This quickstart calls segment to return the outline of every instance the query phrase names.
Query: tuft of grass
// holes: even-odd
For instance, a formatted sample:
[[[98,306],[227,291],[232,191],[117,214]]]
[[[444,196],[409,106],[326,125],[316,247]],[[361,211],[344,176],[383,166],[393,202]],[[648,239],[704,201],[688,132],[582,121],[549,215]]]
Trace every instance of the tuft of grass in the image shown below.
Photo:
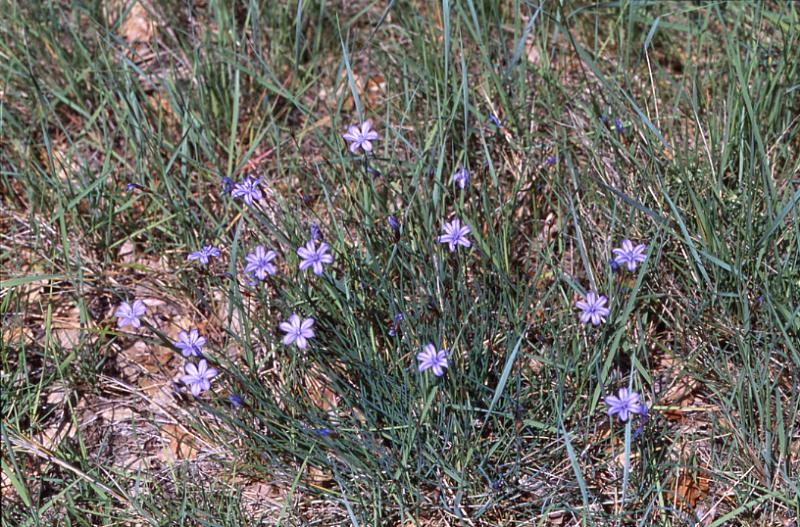
[[[3,525],[259,525],[263,524],[444,525],[787,525],[800,514],[800,412],[798,158],[798,12],[794,3],[622,3],[590,5],[519,2],[218,2],[200,2],[5,3],[0,46],[3,97],[0,101],[2,217],[2,461]],[[172,383],[185,363],[169,341],[191,325],[209,338],[205,357],[220,371],[211,392],[193,400]],[[623,385],[642,393],[651,417],[640,433],[606,418],[603,397]],[[308,239],[310,224],[317,223],[336,260],[321,277],[299,273],[296,249]],[[284,347],[276,326],[294,312],[316,319],[316,335],[307,351]],[[382,137],[368,158],[350,156],[340,135],[349,125],[370,118]],[[252,286],[243,271],[243,259],[258,244],[279,252],[279,274]],[[573,302],[591,289],[608,296],[612,315],[602,327],[580,326]],[[626,238],[648,244],[648,260],[634,273],[613,271],[610,251]],[[144,330],[132,333],[115,328],[113,307],[134,297],[149,300]],[[435,242],[444,222],[456,216],[470,227],[473,247],[450,254]],[[442,379],[417,372],[415,356],[427,341],[450,351],[450,365]],[[251,208],[225,194],[226,181],[260,177],[266,198]],[[187,263],[185,255],[209,243],[224,253],[206,269]],[[462,192],[450,180],[460,165],[471,170],[471,185]],[[403,224],[398,234],[386,224],[391,214]],[[231,393],[245,401],[240,409],[230,404]]]

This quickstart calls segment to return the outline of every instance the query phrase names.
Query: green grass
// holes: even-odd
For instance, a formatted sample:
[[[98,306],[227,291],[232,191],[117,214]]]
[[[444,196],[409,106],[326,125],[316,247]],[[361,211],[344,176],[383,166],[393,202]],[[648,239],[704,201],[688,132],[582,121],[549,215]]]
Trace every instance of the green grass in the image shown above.
[[[146,43],[132,43],[124,21],[133,8],[108,2],[7,2],[2,3],[0,130],[2,149],[2,525],[653,525],[792,526],[800,514],[800,267],[799,176],[800,14],[793,3],[558,3],[455,1],[399,2],[156,2],[145,4],[154,28]],[[207,358],[221,371],[212,391],[195,400],[170,390],[184,361],[166,340],[188,324],[208,336]],[[604,395],[630,385],[653,407],[642,436],[605,416]],[[336,259],[323,278],[298,273],[296,250],[317,222]],[[258,243],[279,251],[279,275],[253,288],[243,276],[243,257]],[[363,118],[371,118],[382,137],[368,163],[349,155],[339,134]],[[317,319],[317,337],[305,353],[282,346],[277,324],[294,312]],[[580,326],[573,301],[592,289],[609,296],[612,314],[599,328]],[[119,332],[112,316],[114,305],[135,297],[154,299],[141,333]],[[624,237],[648,244],[648,260],[635,274],[613,272],[610,252]],[[224,177],[238,181],[249,173],[262,178],[266,199],[250,209],[222,194]],[[435,242],[443,222],[457,216],[472,227],[473,248],[450,254]],[[416,372],[415,355],[427,341],[450,349],[451,365],[442,379]],[[170,459],[166,424],[194,438],[195,452],[186,459]],[[209,242],[224,250],[208,270],[186,262],[186,254]],[[470,168],[473,183],[462,193],[449,181],[460,164]],[[123,364],[139,340],[147,350],[140,366]],[[386,223],[389,214],[403,222],[397,238]],[[405,315],[397,336],[389,334],[396,313]],[[233,392],[246,406],[235,411],[226,399]],[[143,368],[135,382],[124,368]],[[158,395],[142,378],[164,387]]]

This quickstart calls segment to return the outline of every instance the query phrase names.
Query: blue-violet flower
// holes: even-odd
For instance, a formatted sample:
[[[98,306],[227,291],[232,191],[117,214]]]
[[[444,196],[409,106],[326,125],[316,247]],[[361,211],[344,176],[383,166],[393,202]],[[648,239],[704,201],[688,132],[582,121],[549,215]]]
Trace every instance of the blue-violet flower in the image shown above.
[[[373,147],[371,142],[379,139],[379,135],[372,128],[372,124],[371,120],[367,120],[359,126],[354,125],[349,127],[347,132],[341,136],[350,143],[349,147],[350,153],[356,154],[360,148],[366,153],[371,152]]]
[[[417,354],[417,359],[419,362],[418,368],[421,373],[430,368],[437,377],[441,377],[444,373],[444,369],[448,367],[448,354],[446,349],[440,350],[437,351],[436,347],[431,343],[427,343],[423,348],[423,351]]]
[[[609,395],[605,397],[605,402],[608,407],[607,412],[609,416],[618,415],[619,420],[623,422],[627,421],[630,414],[641,414],[643,411],[643,406],[640,401],[640,395],[637,393],[626,388],[620,388],[617,396]]]
[[[275,265],[270,262],[277,257],[276,251],[266,249],[260,245],[255,248],[254,252],[247,255],[246,258],[247,264],[245,268],[245,272],[262,281],[266,279],[267,275],[274,275],[277,271]]]
[[[390,227],[395,233],[399,233],[401,225],[400,224],[396,217],[392,215],[388,216],[387,221]]]
[[[326,242],[320,243],[319,247],[315,247],[315,240],[309,240],[305,246],[298,247],[297,252],[301,259],[299,266],[300,271],[304,271],[310,267],[317,276],[321,275],[323,271],[323,264],[330,264],[334,261],[332,255],[328,254],[329,246]]]
[[[470,173],[465,167],[461,167],[453,174],[452,178],[453,184],[457,185],[462,190],[466,188],[470,181]]]
[[[181,330],[178,335],[178,340],[174,343],[177,348],[181,350],[181,354],[186,358],[193,356],[202,357],[202,348],[207,342],[206,338],[200,335],[197,329],[193,329],[188,332]]]
[[[117,309],[114,316],[118,318],[118,328],[122,328],[129,325],[137,329],[141,327],[141,323],[139,319],[141,317],[146,313],[146,308],[144,304],[141,300],[134,300],[132,305],[127,302],[122,302]]]
[[[248,206],[252,206],[254,200],[262,200],[262,194],[259,188],[260,183],[260,179],[246,178],[244,181],[235,185],[231,194],[235,198],[241,197]]]
[[[610,310],[604,306],[607,302],[607,298],[603,295],[598,296],[595,292],[591,291],[586,294],[585,302],[580,300],[576,302],[576,306],[581,310],[580,320],[582,324],[586,324],[591,320],[592,324],[596,326],[605,321],[610,312]]]
[[[293,313],[287,321],[280,323],[279,328],[286,334],[282,340],[283,344],[288,346],[294,343],[301,350],[306,348],[308,343],[307,339],[313,338],[315,334],[312,328],[315,322],[312,318],[301,319],[298,315]]]
[[[453,219],[452,221],[443,225],[444,233],[437,238],[437,241],[442,244],[448,244],[450,252],[454,252],[457,246],[471,247],[471,243],[465,236],[471,232],[469,225],[461,225],[460,219]]]
[[[216,369],[208,367],[206,359],[201,359],[196,367],[193,363],[187,363],[184,367],[185,375],[181,375],[181,380],[190,390],[193,396],[197,397],[203,392],[208,391],[211,387],[210,382],[218,373]]]
[[[197,260],[203,265],[208,265],[210,257],[220,257],[220,252],[218,248],[211,246],[204,246],[201,250],[191,253],[187,257],[187,261],[193,261]]]
[[[622,241],[622,247],[613,249],[612,252],[615,256],[614,261],[620,266],[626,264],[629,271],[635,271],[638,264],[644,262],[647,257],[645,253],[646,247],[645,243],[634,246],[630,240],[626,239]]]

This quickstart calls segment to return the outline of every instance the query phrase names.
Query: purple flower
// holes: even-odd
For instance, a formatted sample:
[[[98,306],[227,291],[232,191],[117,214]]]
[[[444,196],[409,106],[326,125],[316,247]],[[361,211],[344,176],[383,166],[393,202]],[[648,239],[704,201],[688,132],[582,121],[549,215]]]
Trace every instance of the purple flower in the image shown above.
[[[174,343],[177,348],[181,350],[182,355],[185,357],[197,356],[198,357],[202,356],[202,348],[207,342],[205,338],[199,335],[198,329],[193,329],[188,332],[181,330],[178,335],[178,340]]]
[[[221,179],[222,181],[222,185],[223,193],[228,194],[232,193],[232,191],[234,187],[234,183],[229,177],[225,176],[224,175]]]
[[[548,166],[552,166],[556,164],[557,160],[557,156],[553,155],[546,158],[545,162]]]
[[[607,302],[607,298],[602,295],[598,296],[595,292],[591,291],[586,296],[585,301],[577,300],[576,305],[582,312],[580,316],[580,320],[582,324],[586,324],[591,320],[592,324],[596,326],[605,321],[610,312],[608,308],[604,307]]]
[[[621,265],[626,264],[629,271],[635,271],[638,264],[645,261],[647,257],[645,254],[646,246],[645,244],[634,246],[630,240],[626,239],[622,243],[622,247],[613,249],[612,252],[615,256],[614,262],[621,266]]]
[[[244,271],[263,281],[269,275],[274,275],[276,272],[276,267],[270,262],[278,256],[272,249],[268,251],[260,245],[256,247],[254,252],[247,255],[246,258],[247,264]]]
[[[649,420],[648,409],[647,405],[642,402],[639,421],[639,425],[636,430],[633,434],[633,439],[638,438],[643,432],[645,427]]]
[[[392,215],[388,216],[387,221],[390,227],[395,233],[399,234],[401,225],[400,224],[396,217]]]
[[[199,260],[202,265],[208,265],[210,257],[220,257],[220,250],[212,246],[204,246],[201,250],[191,253],[187,257],[187,261],[192,261]]]
[[[461,167],[453,174],[452,178],[453,184],[457,184],[462,191],[469,184],[470,178],[470,173],[465,167]]]
[[[498,117],[493,114],[489,114],[489,118],[497,127],[502,128],[504,127]]]
[[[388,332],[389,336],[395,336],[399,328],[401,323],[404,319],[403,313],[397,313],[394,317],[392,326]]]
[[[437,377],[441,377],[444,373],[444,368],[448,367],[448,358],[447,350],[437,350],[435,346],[431,343],[427,343],[421,352],[417,356],[417,360],[419,361],[418,370],[421,372],[431,368],[433,372]]]
[[[616,130],[619,135],[623,135],[624,129],[620,119],[617,117],[614,118],[614,123]]]
[[[248,206],[252,206],[254,200],[262,200],[262,194],[259,188],[260,183],[260,179],[247,178],[241,183],[237,183],[234,187],[231,195],[235,198],[241,197]]]
[[[299,270],[303,271],[311,267],[315,275],[320,276],[323,271],[323,264],[331,264],[333,261],[333,257],[327,253],[329,249],[329,245],[323,241],[316,249],[314,240],[309,240],[305,246],[298,247],[297,252],[301,259],[299,266]]]
[[[316,223],[312,223],[310,226],[310,237],[312,241],[316,241],[320,239],[320,232],[319,225]]]
[[[620,388],[617,396],[611,395],[605,397],[605,402],[608,407],[607,412],[609,416],[618,415],[620,421],[624,422],[628,420],[630,414],[641,414],[646,410],[643,410],[644,406],[641,403],[639,394],[626,388]]]
[[[315,334],[312,328],[315,322],[313,318],[308,318],[301,320],[299,316],[293,313],[287,321],[280,323],[279,328],[286,333],[282,340],[283,344],[288,346],[295,343],[300,350],[305,349],[308,343],[307,339],[313,338]]]
[[[203,392],[208,391],[211,387],[210,382],[218,373],[216,369],[209,368],[205,359],[201,359],[196,367],[193,363],[188,363],[184,366],[185,374],[181,376],[181,380],[190,390],[193,396],[197,397]]]
[[[141,327],[141,323],[139,319],[141,317],[146,313],[146,308],[144,304],[141,300],[135,300],[132,305],[127,302],[122,302],[118,307],[114,315],[118,320],[117,326],[121,329],[122,328],[129,325],[137,329]]]
[[[244,404],[243,400],[238,395],[234,394],[230,394],[228,398],[229,401],[231,405],[235,408],[241,408]]]
[[[351,153],[356,154],[360,148],[366,153],[371,152],[372,150],[372,141],[375,141],[379,139],[379,135],[372,128],[372,124],[371,120],[367,120],[360,125],[360,128],[354,125],[349,127],[347,132],[341,136],[347,141],[350,142],[349,149]]]
[[[471,243],[465,236],[471,232],[470,226],[464,225],[462,226],[459,219],[453,219],[451,222],[444,225],[444,233],[437,238],[437,241],[442,244],[449,244],[449,252],[454,252],[457,245],[461,245],[465,247],[471,247]]]

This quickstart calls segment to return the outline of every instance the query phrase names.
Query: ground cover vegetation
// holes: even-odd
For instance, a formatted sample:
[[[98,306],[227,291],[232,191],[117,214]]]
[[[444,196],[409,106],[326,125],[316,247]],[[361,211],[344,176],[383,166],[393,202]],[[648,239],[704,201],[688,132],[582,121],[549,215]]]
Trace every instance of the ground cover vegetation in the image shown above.
[[[800,199],[800,16],[793,2],[358,1],[2,1],[0,132],[2,375],[2,525],[77,525],[373,525],[796,526],[800,512],[800,264],[798,206]]]

